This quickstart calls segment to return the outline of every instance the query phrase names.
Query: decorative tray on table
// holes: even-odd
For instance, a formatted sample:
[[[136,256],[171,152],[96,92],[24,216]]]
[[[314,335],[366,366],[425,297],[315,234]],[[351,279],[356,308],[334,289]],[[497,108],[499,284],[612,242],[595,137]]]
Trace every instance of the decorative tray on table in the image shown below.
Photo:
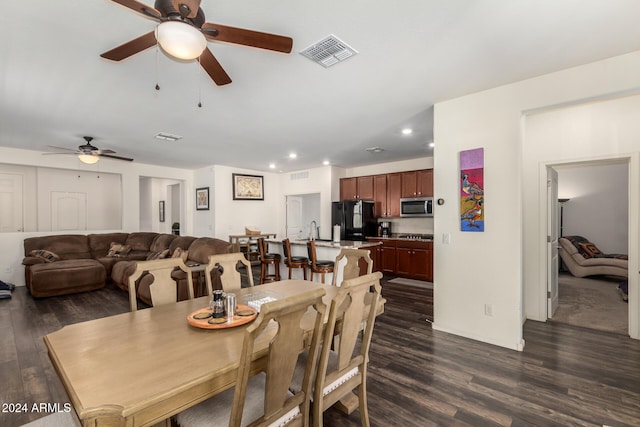
[[[230,320],[226,317],[217,318],[213,318],[211,309],[207,307],[197,310],[189,315],[187,318],[188,323],[192,326],[205,329],[222,329],[234,327],[246,324],[250,322],[256,318],[257,314],[256,310],[246,305],[238,304],[237,307],[236,313]]]

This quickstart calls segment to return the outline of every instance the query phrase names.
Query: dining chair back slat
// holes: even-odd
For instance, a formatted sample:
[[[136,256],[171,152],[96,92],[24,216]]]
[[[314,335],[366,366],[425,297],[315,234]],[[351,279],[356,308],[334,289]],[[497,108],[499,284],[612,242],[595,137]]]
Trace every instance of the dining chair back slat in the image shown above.
[[[209,261],[205,269],[205,276],[207,287],[208,295],[212,295],[214,286],[212,282],[212,275],[219,278],[222,288],[226,292],[236,291],[242,287],[242,278],[241,274],[238,270],[238,263],[245,267],[246,274],[248,277],[248,283],[250,287],[254,286],[253,276],[250,263],[246,258],[244,254],[240,252],[234,252],[236,253],[220,254],[209,256]]]
[[[153,282],[149,287],[152,305],[155,306],[177,302],[177,282],[171,275],[176,269],[180,269],[186,273],[188,298],[193,300],[194,296],[193,282],[191,269],[187,266],[181,258],[167,258],[163,259],[136,262],[136,268],[134,273],[128,278],[130,306],[131,311],[135,311],[138,309],[137,302],[137,291],[135,283],[145,272],[153,277]]]
[[[335,261],[335,269],[341,268],[340,272],[336,271],[333,276],[332,285],[337,286],[341,286],[338,282],[338,277],[341,277],[341,281],[352,279],[361,276],[364,264],[366,264],[366,274],[371,274],[373,270],[373,261],[370,256],[370,251],[366,249],[360,249],[342,248]]]

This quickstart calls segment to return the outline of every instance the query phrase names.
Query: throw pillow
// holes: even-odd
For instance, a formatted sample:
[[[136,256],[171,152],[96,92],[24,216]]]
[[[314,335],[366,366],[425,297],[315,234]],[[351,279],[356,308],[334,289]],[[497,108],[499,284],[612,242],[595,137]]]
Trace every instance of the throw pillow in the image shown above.
[[[127,245],[120,244],[115,242],[111,242],[110,248],[108,252],[107,257],[124,257],[131,251],[131,247]]]
[[[30,256],[39,258],[43,259],[46,263],[54,262],[60,259],[60,257],[56,254],[50,251],[42,249],[38,250],[33,250],[30,252]]]
[[[147,260],[151,260],[164,259],[167,255],[169,251],[169,249],[165,249],[165,250],[157,252],[153,252],[148,255],[146,259]]]
[[[581,243],[580,246],[580,251],[582,255],[586,258],[591,258],[602,253],[593,243]]]
[[[179,247],[174,250],[172,257],[173,258],[182,258],[182,261],[185,263],[188,257],[188,251],[183,249]]]

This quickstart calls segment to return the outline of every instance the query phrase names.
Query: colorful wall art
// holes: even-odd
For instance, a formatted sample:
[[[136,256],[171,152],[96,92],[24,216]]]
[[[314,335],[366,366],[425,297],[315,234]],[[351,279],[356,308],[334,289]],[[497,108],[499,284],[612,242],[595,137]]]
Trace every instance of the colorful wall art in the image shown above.
[[[484,232],[484,148],[478,148],[460,152],[460,209],[461,231],[466,232]]]

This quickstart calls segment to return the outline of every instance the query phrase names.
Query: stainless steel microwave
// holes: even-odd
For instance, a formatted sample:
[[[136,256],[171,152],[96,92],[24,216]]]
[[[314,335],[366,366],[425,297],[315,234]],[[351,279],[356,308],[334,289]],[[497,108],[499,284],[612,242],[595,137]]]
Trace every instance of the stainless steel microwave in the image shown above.
[[[400,198],[400,217],[433,217],[433,197],[421,197],[419,198]]]

